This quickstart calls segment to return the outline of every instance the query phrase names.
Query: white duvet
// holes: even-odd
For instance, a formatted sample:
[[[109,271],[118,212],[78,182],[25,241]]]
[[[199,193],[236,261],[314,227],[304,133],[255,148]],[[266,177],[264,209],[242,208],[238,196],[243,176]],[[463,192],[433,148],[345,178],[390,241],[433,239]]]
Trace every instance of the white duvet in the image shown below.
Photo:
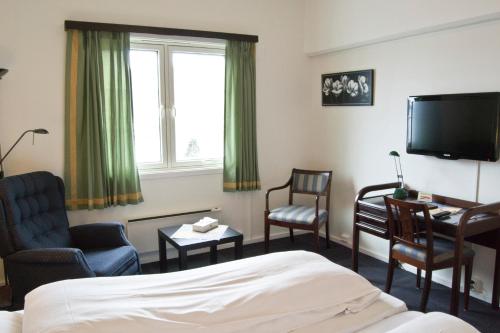
[[[122,333],[137,332],[287,332],[329,319],[340,313],[358,312],[370,305],[378,298],[380,291],[359,275],[316,254],[302,251],[291,251],[250,258],[178,273],[123,277],[82,279],[61,281],[40,287],[27,295],[23,323],[23,333],[94,332],[118,332]]]
[[[432,312],[413,319],[387,332],[388,333],[423,333],[421,332],[430,333],[481,333],[465,321],[448,314],[437,312]]]

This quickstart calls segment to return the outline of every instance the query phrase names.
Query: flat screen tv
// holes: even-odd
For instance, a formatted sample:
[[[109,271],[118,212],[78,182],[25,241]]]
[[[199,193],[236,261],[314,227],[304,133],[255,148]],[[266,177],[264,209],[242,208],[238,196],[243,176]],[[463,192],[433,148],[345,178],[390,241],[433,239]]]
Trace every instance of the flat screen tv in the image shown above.
[[[447,159],[468,159],[486,161],[497,161],[499,157],[499,126],[500,104],[500,92],[486,93],[457,94],[439,95],[413,96],[408,98],[407,119],[407,153],[414,154],[430,155]]]

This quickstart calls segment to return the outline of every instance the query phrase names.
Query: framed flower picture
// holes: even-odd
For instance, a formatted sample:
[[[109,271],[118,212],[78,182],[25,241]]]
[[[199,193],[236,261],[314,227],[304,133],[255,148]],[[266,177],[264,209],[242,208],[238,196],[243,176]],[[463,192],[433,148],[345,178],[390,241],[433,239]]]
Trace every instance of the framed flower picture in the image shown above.
[[[321,76],[322,90],[322,106],[360,106],[373,105],[373,91],[374,69],[355,71],[348,72],[324,74]]]

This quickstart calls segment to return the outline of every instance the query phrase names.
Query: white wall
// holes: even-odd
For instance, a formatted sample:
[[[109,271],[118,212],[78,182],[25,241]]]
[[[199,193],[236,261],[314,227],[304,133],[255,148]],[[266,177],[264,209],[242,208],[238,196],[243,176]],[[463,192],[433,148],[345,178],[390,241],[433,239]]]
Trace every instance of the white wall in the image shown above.
[[[308,133],[313,129],[304,125],[308,120],[307,107],[307,57],[302,53],[303,25],[303,4],[301,0],[252,1],[238,0],[154,0],[144,1],[122,0],[91,0],[87,1],[69,0],[0,0],[0,8],[3,16],[0,22],[0,67],[8,68],[9,72],[0,82],[0,142],[5,150],[23,130],[42,126],[50,131],[50,135],[36,137],[35,147],[27,137],[9,157],[5,165],[7,176],[37,170],[47,170],[59,175],[63,175],[64,155],[64,90],[65,44],[64,19],[205,30],[260,35],[257,49],[257,124],[260,170],[263,189],[283,183],[287,178],[292,167],[307,167]],[[264,192],[228,194],[222,192],[222,174],[141,180],[145,202],[137,206],[122,207],[91,212],[85,211],[70,214],[71,225],[106,220],[118,220],[124,222],[129,218],[208,207],[222,207],[224,221],[244,233],[247,240],[257,239],[263,235]]]
[[[405,153],[406,131],[406,98],[411,95],[492,91],[500,91],[500,41],[500,20],[474,25],[312,57],[310,76],[311,86],[311,115],[318,130],[316,156],[319,162],[335,170],[334,194],[335,220],[334,233],[339,238],[343,233],[350,242],[352,223],[353,199],[360,188],[372,184],[396,181],[394,167],[387,153],[394,149],[402,153],[402,165],[406,181],[411,187],[429,192],[471,200],[475,199],[477,162],[467,160],[449,161]],[[352,5],[360,5],[361,1],[333,1],[329,2],[309,1],[309,21],[305,20],[307,30],[327,23],[314,21],[319,18],[330,22],[352,24],[362,22],[367,29],[363,31],[354,31],[354,37],[358,40],[366,40],[389,32],[379,27],[393,26],[389,33],[399,33],[412,26],[427,13],[434,18],[430,23],[437,24],[442,22],[433,14],[433,8],[441,6],[442,2],[420,1],[414,18],[407,17],[407,10],[396,5],[397,11],[389,11],[378,2],[364,2],[368,11],[358,20],[358,11],[353,11]],[[375,103],[373,107],[321,107],[320,74],[370,68],[375,69]],[[484,281],[485,293],[476,296],[490,300],[494,260],[494,250],[474,245],[476,256],[473,276]],[[486,202],[500,201],[500,189],[497,185],[500,174],[500,162],[492,163],[482,162],[479,201]],[[490,10],[493,5],[491,1],[479,1],[464,7],[465,1],[452,1],[458,4],[456,8],[450,5],[451,1],[442,1],[447,3],[455,17],[465,17]],[[360,246],[380,258],[386,258],[388,254],[387,241],[363,234]],[[334,43],[348,43],[341,40],[351,35],[339,37],[334,28],[316,41],[315,49],[327,49]],[[450,271],[435,275],[438,281],[449,283]],[[305,46],[309,47],[314,38],[306,33]],[[445,20],[449,19],[449,11],[438,10]],[[407,19],[407,25],[400,24],[401,18]],[[409,1],[397,1],[408,5]],[[341,12],[334,11],[340,5]]]
[[[306,0],[305,13],[306,17],[304,49],[308,53],[323,53],[328,51],[352,46],[397,36],[401,34],[423,30],[429,27],[443,26],[464,20],[471,20],[476,17],[491,16],[500,12],[500,2],[496,0],[446,0],[435,1],[431,0],[348,0]]]

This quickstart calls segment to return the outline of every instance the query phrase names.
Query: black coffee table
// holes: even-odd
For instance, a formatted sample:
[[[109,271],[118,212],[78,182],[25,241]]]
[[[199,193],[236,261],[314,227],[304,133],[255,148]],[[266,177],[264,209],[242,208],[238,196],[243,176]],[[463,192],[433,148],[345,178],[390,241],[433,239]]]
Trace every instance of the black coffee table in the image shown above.
[[[213,264],[217,263],[217,245],[234,242],[235,244],[235,259],[242,259],[243,235],[237,231],[229,227],[227,229],[220,240],[209,240],[172,238],[172,236],[182,225],[175,225],[158,229],[159,258],[160,260],[160,272],[165,272],[168,270],[167,263],[167,258],[166,243],[167,241],[178,250],[179,256],[179,270],[183,270],[187,268],[187,251],[201,248],[210,247],[210,263]]]

